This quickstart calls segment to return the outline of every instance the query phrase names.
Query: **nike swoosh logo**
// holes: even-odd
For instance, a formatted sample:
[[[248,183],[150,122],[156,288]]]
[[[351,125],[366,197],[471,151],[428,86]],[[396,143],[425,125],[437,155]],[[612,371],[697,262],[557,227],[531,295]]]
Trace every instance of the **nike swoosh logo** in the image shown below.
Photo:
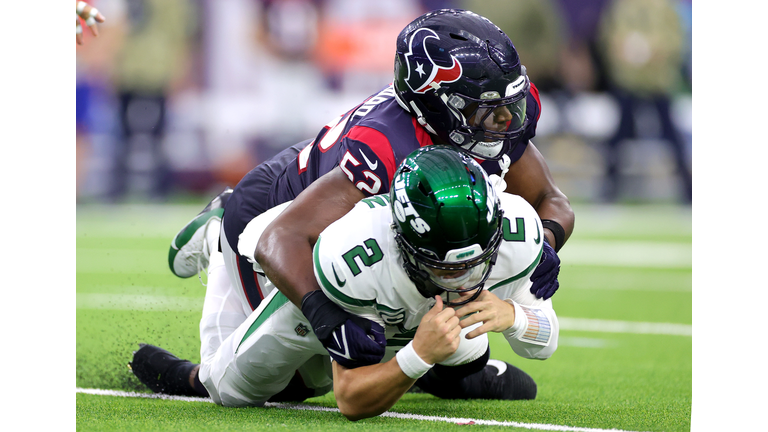
[[[538,245],[541,241],[541,234],[538,223],[537,225],[536,223],[537,232],[537,236],[534,240],[535,244],[537,244]]]
[[[493,359],[489,359],[486,364],[495,367],[498,371],[497,376],[501,376],[507,369],[507,365],[505,362],[498,360]]]
[[[352,359],[350,355],[348,346],[346,338],[345,324],[342,324],[340,329],[342,336],[342,342],[338,341],[338,337],[336,332],[333,333],[334,341],[335,339],[337,345],[344,349],[343,353],[330,348],[327,348],[328,351],[335,354],[352,361]]]
[[[360,151],[360,152],[364,159],[367,164],[372,171],[376,170],[376,169],[378,165],[378,160],[374,163],[371,162],[366,156],[363,152],[361,148]]]
[[[346,284],[346,280],[341,281],[337,274],[335,268],[335,267],[332,263],[332,270],[338,286],[341,287],[345,285]]]

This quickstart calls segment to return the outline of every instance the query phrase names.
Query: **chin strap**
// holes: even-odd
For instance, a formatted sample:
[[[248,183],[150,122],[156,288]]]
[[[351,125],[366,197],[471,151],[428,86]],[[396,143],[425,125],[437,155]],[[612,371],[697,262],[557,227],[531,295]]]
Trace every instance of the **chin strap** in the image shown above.
[[[506,183],[504,179],[505,176],[508,171],[511,164],[511,160],[507,154],[504,154],[500,160],[498,161],[501,171],[500,175],[493,174],[489,176],[490,179],[493,185],[498,192],[502,192],[506,190]]]

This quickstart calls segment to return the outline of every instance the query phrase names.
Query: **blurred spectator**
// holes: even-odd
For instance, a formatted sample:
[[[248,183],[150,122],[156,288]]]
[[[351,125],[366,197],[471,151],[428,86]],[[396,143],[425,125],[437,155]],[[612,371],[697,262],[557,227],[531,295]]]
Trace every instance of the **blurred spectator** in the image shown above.
[[[162,147],[166,123],[166,100],[183,81],[188,69],[190,39],[196,29],[196,15],[191,0],[123,0],[125,15],[116,18],[118,28],[123,34],[114,66],[114,84],[119,100],[121,135],[114,155],[112,171],[113,176],[108,198],[112,201],[122,200],[129,191],[129,186],[137,186],[148,191],[150,198],[163,200],[169,191],[171,184],[170,170]]]
[[[315,54],[315,61],[327,80],[329,87],[342,91],[363,91],[367,93],[378,87],[382,87],[393,80],[393,61],[392,54],[397,36],[405,25],[424,12],[420,3],[407,0],[391,0],[371,2],[361,2],[357,0],[325,0],[323,6],[323,11],[317,48]]]
[[[261,32],[260,39],[273,54],[288,59],[297,59],[302,60],[310,58],[317,42],[321,10],[324,0],[260,0],[263,8],[258,28]]]
[[[684,83],[687,87],[685,90],[690,93],[692,89],[692,0],[679,0],[676,2],[677,6],[677,10],[680,17],[682,27],[684,31],[683,47],[683,71]]]
[[[603,196],[606,201],[615,201],[619,195],[620,186],[619,163],[619,145],[628,139],[648,136],[650,127],[638,124],[640,110],[651,107],[657,115],[661,138],[671,146],[682,187],[682,199],[690,204],[692,193],[691,174],[685,154],[685,144],[671,117],[670,106],[671,98],[680,88],[683,66],[683,31],[678,14],[671,0],[614,0],[606,11],[600,30],[601,49],[612,90],[620,107],[620,120],[616,133],[605,143],[606,173]]]
[[[548,92],[555,88],[561,87],[560,62],[560,52],[564,42],[563,21],[559,6],[555,0],[463,0],[461,7],[487,17],[503,31],[507,34],[517,50],[530,78],[541,92]]]
[[[562,45],[561,58],[561,77],[564,89],[571,95],[581,92],[590,91],[606,91],[607,87],[603,64],[599,53],[597,37],[597,29],[604,9],[611,0],[557,0],[557,5],[563,16],[566,42]]]
[[[78,40],[76,56],[76,193],[79,201],[84,195],[91,195],[88,190],[93,183],[103,179],[93,180],[95,167],[100,164],[99,160],[102,156],[105,138],[113,134],[112,107],[112,94],[110,80],[113,68],[114,56],[118,42],[112,20],[106,22],[102,20],[99,25],[100,31],[99,36],[91,32],[83,32]],[[120,4],[112,0],[91,0],[90,5],[97,6],[104,15],[112,17],[122,15]]]
[[[307,137],[331,118],[318,111],[314,98],[307,100],[307,95],[312,94],[324,100],[323,78],[313,63],[313,55],[317,41],[322,0],[204,0],[205,91],[200,96],[200,122],[202,127],[206,160],[216,181],[223,184],[234,185],[252,168],[288,146]]]
[[[416,2],[408,0],[382,0],[375,2],[340,0],[205,0],[205,92],[200,95],[206,152],[215,180],[233,185],[254,166],[292,144],[315,135],[320,127],[358,103],[360,99],[393,80],[392,52],[397,35],[403,26],[422,13],[425,4],[439,9],[453,2],[442,0]]]

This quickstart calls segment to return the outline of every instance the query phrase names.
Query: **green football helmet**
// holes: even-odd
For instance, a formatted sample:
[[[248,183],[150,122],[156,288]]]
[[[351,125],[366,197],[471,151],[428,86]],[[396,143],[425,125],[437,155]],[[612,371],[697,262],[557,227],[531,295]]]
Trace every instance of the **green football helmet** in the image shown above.
[[[475,292],[470,296],[461,297],[456,301],[447,300],[447,305],[456,306],[468,303],[479,296],[495,262],[502,239],[501,229],[503,212],[500,208],[499,200],[486,172],[473,159],[450,146],[433,145],[420,148],[406,157],[395,173],[390,191],[390,197],[396,241],[403,255],[403,266],[421,294],[428,298],[447,292],[454,293]]]

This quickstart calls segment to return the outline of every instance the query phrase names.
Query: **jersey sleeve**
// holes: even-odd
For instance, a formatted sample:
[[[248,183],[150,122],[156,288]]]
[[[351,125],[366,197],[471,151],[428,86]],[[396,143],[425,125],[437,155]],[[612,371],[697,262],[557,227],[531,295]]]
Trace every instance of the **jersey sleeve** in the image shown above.
[[[502,333],[515,353],[525,358],[534,359],[545,359],[550,357],[557,348],[559,332],[559,323],[551,301],[536,298],[530,291],[532,283],[530,277],[541,259],[543,243],[543,228],[540,220],[534,209],[521,197],[503,193],[500,196],[504,212],[503,240],[497,261],[498,268],[494,268],[495,283],[487,289],[500,298],[512,304],[515,309],[515,324]]]
[[[371,196],[387,192],[397,165],[391,144],[386,136],[376,129],[365,126],[353,126],[341,142],[343,153],[339,162],[340,168],[356,186],[360,190],[367,196]]]
[[[499,297],[511,303],[515,309],[515,321],[514,325],[502,333],[515,353],[525,358],[542,360],[550,357],[557,350],[559,335],[559,323],[550,299],[545,300],[537,299],[527,290],[516,290],[512,292],[501,291],[496,293]]]

